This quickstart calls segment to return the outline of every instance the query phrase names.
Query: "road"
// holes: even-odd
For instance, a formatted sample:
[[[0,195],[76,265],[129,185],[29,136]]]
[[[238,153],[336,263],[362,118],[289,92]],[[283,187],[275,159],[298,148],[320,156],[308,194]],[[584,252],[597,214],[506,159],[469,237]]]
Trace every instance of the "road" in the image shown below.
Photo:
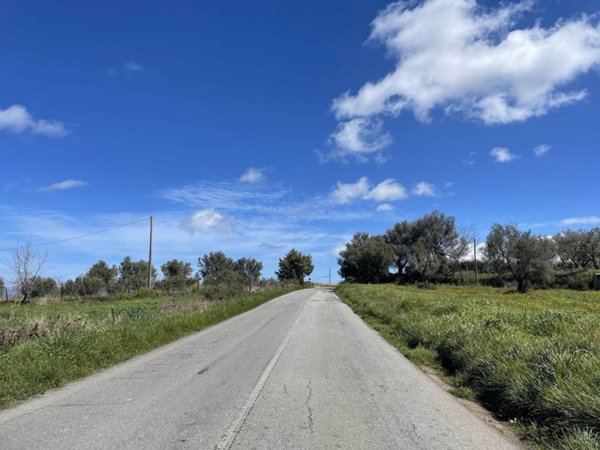
[[[516,445],[474,414],[390,346],[332,293],[321,289],[307,289],[283,296],[244,314],[55,391],[50,392],[0,413],[0,449],[6,449],[286,449],[511,449]]]

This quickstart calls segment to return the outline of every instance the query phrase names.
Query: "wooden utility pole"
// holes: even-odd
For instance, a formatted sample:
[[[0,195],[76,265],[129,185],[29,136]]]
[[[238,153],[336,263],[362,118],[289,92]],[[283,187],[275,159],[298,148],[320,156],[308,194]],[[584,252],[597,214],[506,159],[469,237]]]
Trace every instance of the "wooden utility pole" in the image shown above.
[[[474,247],[474,258],[475,268],[476,286],[480,285],[479,284],[478,270],[477,257],[477,243],[475,238],[473,239]]]
[[[328,273],[329,283],[327,284],[331,285],[331,268],[329,268],[329,275]]]
[[[148,289],[151,289],[152,266],[152,252],[153,230],[153,218],[154,217],[150,216],[150,224],[149,245],[149,251],[148,266],[147,285]]]

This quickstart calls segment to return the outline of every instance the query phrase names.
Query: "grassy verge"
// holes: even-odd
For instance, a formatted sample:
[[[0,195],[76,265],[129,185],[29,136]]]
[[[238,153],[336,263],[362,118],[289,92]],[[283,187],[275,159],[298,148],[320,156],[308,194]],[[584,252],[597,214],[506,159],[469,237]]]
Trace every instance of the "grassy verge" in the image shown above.
[[[186,300],[178,304],[165,299],[149,299],[79,303],[65,303],[57,305],[27,305],[20,307],[7,306],[0,308],[0,331],[9,336],[0,348],[0,408],[4,408],[31,396],[62,385],[150,350],[256,307],[274,298],[294,290],[290,288],[261,291],[236,300],[209,303],[201,301]],[[12,340],[10,336],[16,333],[18,337]],[[16,331],[5,333],[8,328]]]
[[[473,396],[502,418],[519,424],[529,438],[546,447],[561,449],[600,449],[600,297],[598,293],[555,290],[531,292],[525,295],[511,294],[502,289],[446,286],[433,290],[387,285],[343,285],[336,291],[341,298],[414,362],[443,369],[455,381],[457,394],[466,397]]]

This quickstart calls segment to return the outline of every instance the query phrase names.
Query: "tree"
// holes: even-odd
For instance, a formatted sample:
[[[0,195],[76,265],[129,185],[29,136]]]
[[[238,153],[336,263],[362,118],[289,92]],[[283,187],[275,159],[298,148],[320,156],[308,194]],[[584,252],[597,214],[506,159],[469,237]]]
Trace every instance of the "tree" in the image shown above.
[[[91,267],[86,275],[86,277],[99,280],[103,285],[108,295],[112,295],[116,284],[117,278],[117,274],[119,273],[119,269],[115,266],[110,267],[106,262],[100,260]]]
[[[56,280],[50,277],[44,277],[38,276],[32,284],[32,288],[30,294],[30,298],[38,298],[43,297],[54,294],[57,289],[57,285]]]
[[[148,269],[148,262],[141,260],[137,262],[132,261],[131,257],[126,256],[120,264],[119,269],[119,274],[118,285],[120,290],[130,293],[133,292],[139,294],[141,288],[147,285]],[[153,280],[156,278],[156,270],[153,266],[151,269],[151,276]]]
[[[207,299],[214,300],[220,300],[239,296],[244,289],[242,275],[235,270],[235,265],[234,261],[222,252],[212,252],[198,259],[199,273],[203,280],[205,295]]]
[[[600,268],[600,228],[597,227],[586,232],[584,238],[584,245],[585,251],[591,263],[596,270]]]
[[[261,272],[263,268],[263,264],[253,258],[244,258],[237,259],[234,264],[234,270],[239,273],[248,288],[251,293],[257,285],[261,276]]]
[[[295,249],[291,249],[283,258],[279,259],[279,270],[275,272],[276,275],[280,281],[294,281],[303,285],[305,277],[310,275],[314,269],[311,255],[305,255]]]
[[[554,242],[547,238],[533,235],[531,231],[521,232],[513,225],[504,225],[494,224],[487,238],[485,254],[490,264],[500,272],[507,271],[511,273],[517,283],[518,292],[525,293],[529,289],[531,282],[548,283],[552,277],[552,265],[555,254]]]
[[[396,225],[385,233],[384,238],[392,253],[394,261],[394,265],[397,269],[398,277],[402,277],[402,276],[410,263],[411,257],[411,248],[414,243],[415,234],[414,236],[412,224],[406,221],[398,223]]]
[[[386,281],[389,277],[389,269],[394,263],[394,253],[391,246],[387,244],[383,236],[371,236],[367,233],[356,233],[352,239],[340,253],[340,258],[337,260],[340,267],[339,273],[346,281],[364,283],[378,283]]]
[[[180,290],[186,287],[190,279],[193,270],[190,263],[174,259],[167,262],[161,266],[161,270],[167,282],[167,288],[169,293],[173,289]]]
[[[409,267],[410,271],[424,282],[428,282],[434,274],[442,274],[449,269],[449,263],[453,260],[458,260],[468,252],[468,240],[458,232],[455,225],[455,218],[436,211],[421,218],[414,222],[411,228],[412,234],[410,250],[410,258]]]
[[[13,275],[13,285],[17,293],[22,294],[21,304],[28,303],[37,278],[40,274],[46,262],[46,255],[35,252],[31,247],[30,243],[27,243],[23,246],[18,246],[13,252],[13,256],[12,260],[9,264],[9,268]]]

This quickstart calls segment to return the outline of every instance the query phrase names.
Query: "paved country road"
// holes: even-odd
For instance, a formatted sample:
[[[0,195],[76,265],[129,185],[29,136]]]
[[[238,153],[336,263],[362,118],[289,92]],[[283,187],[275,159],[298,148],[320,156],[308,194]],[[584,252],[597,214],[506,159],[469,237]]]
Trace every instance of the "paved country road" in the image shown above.
[[[516,448],[504,436],[476,416],[408,361],[371,329],[332,293],[321,289],[307,289],[286,295],[208,329],[0,413],[0,449],[7,449],[286,449],[503,449]]]

